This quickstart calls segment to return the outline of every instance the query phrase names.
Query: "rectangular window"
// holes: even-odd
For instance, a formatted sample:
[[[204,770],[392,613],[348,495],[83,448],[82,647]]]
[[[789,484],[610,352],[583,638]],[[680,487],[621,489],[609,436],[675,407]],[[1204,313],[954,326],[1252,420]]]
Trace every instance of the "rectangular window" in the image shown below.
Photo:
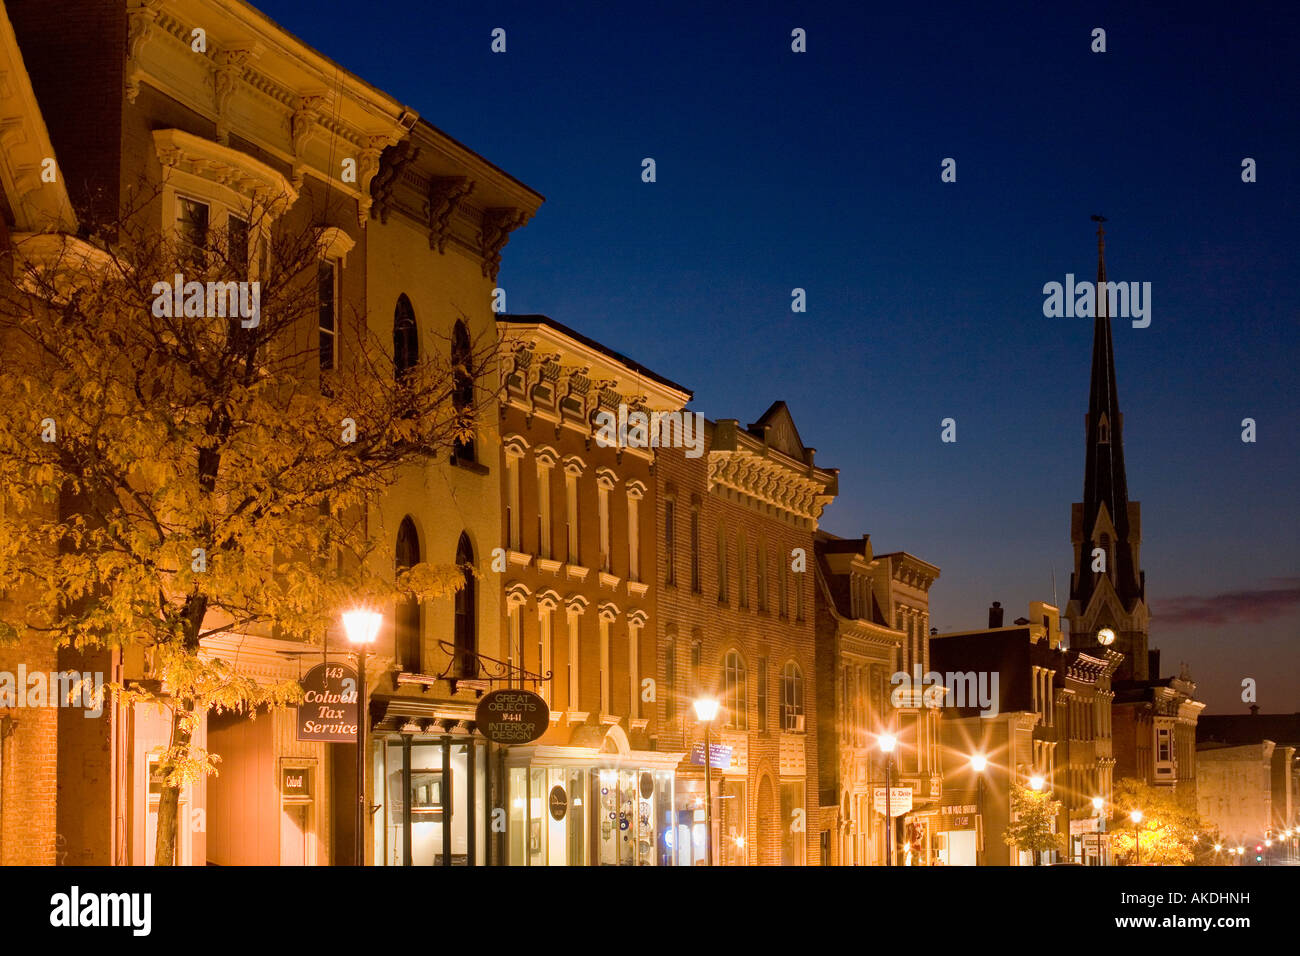
[[[665,562],[666,566],[665,583],[669,585],[675,584],[675,501],[668,498],[665,502]]]
[[[227,222],[228,261],[231,270],[242,279],[247,279],[249,260],[249,224],[247,220],[233,215],[228,215]]]
[[[778,579],[778,612],[781,617],[787,616],[788,612],[788,577],[789,571],[784,559],[779,562]]]
[[[628,517],[629,581],[640,582],[639,571],[639,498],[630,494],[627,501]]]
[[[697,697],[701,692],[700,675],[702,656],[702,644],[697,641],[691,645],[689,678],[690,684],[690,691],[692,698]]]
[[[639,638],[640,626],[629,622],[628,629],[628,651],[629,655],[628,668],[630,698],[629,715],[633,718],[639,719],[642,715],[641,708],[639,665],[640,642]]]
[[[579,616],[576,610],[566,610],[568,633],[568,658],[567,662],[568,676],[568,708],[572,711],[580,709],[579,692]]]
[[[578,484],[578,476],[566,471],[566,508],[567,530],[567,562],[580,566],[579,535]]]
[[[665,706],[665,716],[667,721],[671,722],[675,720],[677,712],[678,689],[677,684],[676,651],[676,640],[669,639],[665,644],[665,681],[669,691]]]
[[[520,499],[519,476],[519,457],[507,452],[505,459],[507,494],[505,522],[506,528],[507,547],[516,552],[520,551],[520,538],[519,517]]]
[[[804,597],[803,574],[796,574],[794,578],[795,598],[795,618],[798,622],[804,620]]]
[[[538,507],[538,556],[549,561],[552,557],[551,526],[551,467],[539,461],[537,465]]]
[[[1157,759],[1162,762],[1167,762],[1171,760],[1170,732],[1168,728],[1159,728],[1157,732],[1157,738],[1158,752]]]
[[[179,255],[182,259],[202,265],[207,244],[209,224],[210,206],[206,203],[178,195],[176,209],[176,229]]]
[[[548,607],[541,607],[538,612],[539,616],[538,647],[538,674],[543,675],[553,672],[552,659],[552,609]],[[539,688],[539,694],[550,707],[554,704],[551,691],[552,681],[543,681]]]
[[[690,571],[691,579],[691,590],[695,593],[701,593],[702,589],[700,567],[700,522],[698,509],[693,508],[690,521],[690,539],[691,561]]]
[[[331,260],[322,260],[318,265],[317,288],[319,344],[319,369],[323,371],[335,369],[337,350],[337,277],[336,264]]]
[[[610,714],[610,622],[602,618],[599,625],[600,634],[599,679],[599,705],[601,714]]]
[[[767,661],[766,657],[759,657],[757,664],[757,681],[756,692],[758,731],[765,732],[768,728],[768,674]]]
[[[768,611],[768,570],[766,549],[761,542],[756,557],[757,585],[757,599],[759,611]]]
[[[598,515],[600,538],[600,569],[607,573],[611,573],[612,562],[611,561],[609,495],[609,489],[602,486],[598,488]]]

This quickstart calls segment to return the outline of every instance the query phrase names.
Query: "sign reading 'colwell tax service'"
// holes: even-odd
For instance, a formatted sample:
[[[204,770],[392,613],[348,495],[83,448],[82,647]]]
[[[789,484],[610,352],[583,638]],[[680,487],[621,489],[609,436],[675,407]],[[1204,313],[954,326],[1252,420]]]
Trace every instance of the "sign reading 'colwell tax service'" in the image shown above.
[[[316,665],[302,678],[303,702],[298,708],[297,740],[302,741],[338,742],[353,743],[357,741],[358,712],[358,682],[355,670],[350,666],[340,663],[331,662]]]

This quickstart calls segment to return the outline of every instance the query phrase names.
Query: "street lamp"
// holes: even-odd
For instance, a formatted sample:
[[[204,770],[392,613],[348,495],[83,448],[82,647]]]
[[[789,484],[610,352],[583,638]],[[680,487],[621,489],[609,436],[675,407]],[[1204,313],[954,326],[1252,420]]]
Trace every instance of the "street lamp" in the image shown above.
[[[358,665],[357,732],[356,767],[357,785],[356,834],[355,860],[357,866],[364,866],[365,855],[364,842],[366,811],[364,788],[366,703],[367,699],[365,662],[367,648],[375,642],[382,622],[382,615],[377,612],[365,609],[354,609],[341,615],[348,640],[356,649]]]
[[[1105,801],[1103,797],[1099,796],[1094,796],[1091,801],[1093,807],[1098,819],[1098,837],[1097,846],[1098,852],[1097,856],[1098,860],[1098,865],[1103,865],[1103,837],[1106,833],[1105,826],[1106,820],[1104,811]]]
[[[888,836],[885,849],[886,853],[887,866],[893,866],[894,848],[894,832],[891,802],[893,759],[892,755],[897,743],[897,739],[892,733],[885,733],[878,738],[878,744],[885,757],[886,787],[886,832]]]
[[[695,700],[693,705],[698,720],[704,724],[704,756],[706,781],[706,865],[713,866],[713,842],[712,838],[713,806],[711,779],[710,729],[712,721],[716,718],[719,708],[719,703],[715,698],[706,697]]]
[[[1039,774],[1034,774],[1029,779],[1030,788],[1036,792],[1041,792],[1045,785],[1045,778]]]
[[[977,778],[977,812],[979,845],[977,849],[977,865],[981,865],[983,858],[983,846],[984,828],[983,813],[984,791],[984,772],[988,765],[988,759],[984,754],[976,753],[970,759],[970,766]]]
[[[1131,820],[1134,824],[1135,854],[1135,865],[1140,865],[1140,830],[1139,825],[1143,818],[1143,812],[1139,809],[1133,809],[1129,815]]]

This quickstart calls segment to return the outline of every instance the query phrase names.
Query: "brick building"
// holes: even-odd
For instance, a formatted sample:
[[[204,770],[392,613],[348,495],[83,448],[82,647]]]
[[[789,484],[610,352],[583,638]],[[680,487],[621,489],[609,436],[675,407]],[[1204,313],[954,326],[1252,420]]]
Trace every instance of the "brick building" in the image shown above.
[[[509,822],[503,859],[513,865],[661,865],[674,863],[674,777],[683,753],[659,747],[656,677],[657,604],[663,581],[656,572],[658,493],[654,467],[666,450],[602,429],[602,421],[631,421],[633,432],[639,415],[680,415],[691,392],[545,316],[502,316],[499,321],[503,394],[497,462],[502,478],[499,565],[491,583],[503,590],[503,658],[516,683],[538,690],[551,708],[551,729],[535,743],[511,746],[505,757]]]
[[[815,667],[815,534],[819,516],[837,492],[837,471],[817,467],[813,450],[804,445],[785,404],[777,401],[756,423],[744,427],[734,419],[706,423],[703,454],[691,458],[683,448],[660,449],[654,474],[657,487],[658,661],[658,749],[691,753],[704,739],[691,702],[705,694],[722,702],[711,738],[725,755],[714,773],[714,863],[724,865],[817,863],[829,859],[835,831],[834,812],[822,812],[819,799]],[[703,750],[683,761],[677,778],[677,864],[700,863],[705,851]]]
[[[934,826],[943,794],[939,708],[927,706],[923,694],[911,685],[901,686],[895,674],[922,675],[930,670],[928,591],[939,575],[939,568],[903,552],[875,555],[868,536],[845,540],[820,531],[817,536],[817,652],[818,763],[822,806],[834,808],[836,833],[831,860],[835,865],[885,865],[889,846],[893,845],[895,861],[920,865],[940,858],[941,841]],[[886,785],[886,757],[878,744],[886,733],[897,741],[888,776],[892,786],[911,790],[911,808],[890,802],[894,827],[886,829],[883,813],[873,806],[873,791]]]

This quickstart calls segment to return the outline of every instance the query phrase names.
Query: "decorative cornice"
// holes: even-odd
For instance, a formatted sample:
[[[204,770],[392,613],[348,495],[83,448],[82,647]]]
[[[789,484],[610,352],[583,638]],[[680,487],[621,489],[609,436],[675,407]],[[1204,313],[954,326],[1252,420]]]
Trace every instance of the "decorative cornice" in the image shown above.
[[[501,255],[511,232],[525,225],[531,217],[531,213],[514,207],[493,207],[484,211],[479,237],[483,275],[495,281],[499,272]]]
[[[441,253],[445,253],[447,240],[450,235],[450,223],[452,217],[466,198],[472,194],[476,185],[474,181],[464,176],[430,177],[426,207],[429,247]]]
[[[372,200],[370,214],[372,218],[378,218],[381,223],[387,223],[389,213],[392,207],[394,190],[397,182],[407,167],[419,158],[420,149],[414,146],[409,139],[404,139],[385,149],[380,158],[380,168],[370,186],[370,193]]]
[[[231,49],[216,51],[213,56],[213,81],[216,116],[216,138],[219,143],[226,146],[229,136],[229,107],[232,97],[245,73],[245,69],[256,52],[251,49]]]

